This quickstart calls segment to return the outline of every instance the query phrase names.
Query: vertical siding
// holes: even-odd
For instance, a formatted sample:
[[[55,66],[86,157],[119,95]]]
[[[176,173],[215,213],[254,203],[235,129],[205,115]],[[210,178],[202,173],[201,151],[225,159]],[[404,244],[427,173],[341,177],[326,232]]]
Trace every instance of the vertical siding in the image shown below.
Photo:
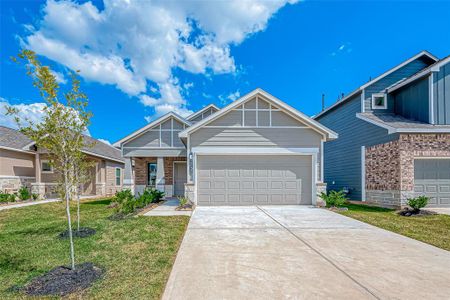
[[[399,90],[394,92],[393,96],[395,103],[395,113],[409,119],[425,122],[429,122],[429,82],[428,75],[422,79],[418,80]]]
[[[345,187],[351,188],[349,196],[352,200],[361,200],[362,196],[361,178],[361,146],[370,146],[380,144],[397,138],[397,136],[387,134],[387,130],[371,124],[356,117],[357,113],[361,112],[361,98],[359,93],[337,108],[316,119],[316,120],[339,134],[339,139],[324,143],[324,165],[325,181],[328,185],[328,189],[339,190]]]
[[[373,93],[378,93],[383,92],[387,88],[398,82],[403,79],[407,78],[421,70],[425,68],[429,65],[424,61],[420,59],[417,59],[399,69],[365,88],[365,111],[372,111],[371,102],[371,98]],[[388,101],[388,110],[379,110],[385,112],[393,112],[394,109],[392,101]]]
[[[440,68],[439,72],[433,73],[433,88],[434,110],[435,124],[446,125],[450,125],[450,62]]]

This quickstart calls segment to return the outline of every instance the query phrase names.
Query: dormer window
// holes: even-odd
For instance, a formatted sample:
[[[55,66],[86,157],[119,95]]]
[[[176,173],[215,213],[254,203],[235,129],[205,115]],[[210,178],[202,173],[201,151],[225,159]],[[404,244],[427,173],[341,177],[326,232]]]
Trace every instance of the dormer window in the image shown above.
[[[377,94],[372,94],[372,109],[387,109],[387,98],[385,93],[375,93]]]

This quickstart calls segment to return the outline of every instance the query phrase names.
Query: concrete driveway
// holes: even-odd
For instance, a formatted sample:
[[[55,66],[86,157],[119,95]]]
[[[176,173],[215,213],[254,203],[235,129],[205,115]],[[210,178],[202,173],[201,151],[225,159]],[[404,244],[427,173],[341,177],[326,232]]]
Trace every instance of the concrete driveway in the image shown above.
[[[263,206],[259,207],[198,207],[192,217],[165,290],[163,299],[346,299],[448,299],[450,292],[450,252],[386,231],[323,209],[298,206]]]

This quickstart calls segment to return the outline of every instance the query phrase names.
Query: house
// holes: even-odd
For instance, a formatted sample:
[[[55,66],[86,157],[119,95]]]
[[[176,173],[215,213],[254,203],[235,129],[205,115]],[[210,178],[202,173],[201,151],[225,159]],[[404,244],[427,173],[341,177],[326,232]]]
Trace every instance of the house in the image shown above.
[[[48,160],[48,156],[45,149],[37,149],[34,142],[19,131],[8,127],[0,126],[0,191],[11,193],[16,191],[22,186],[28,187],[33,193],[37,193],[43,198],[57,197],[56,184],[57,175],[53,170]],[[84,136],[86,143],[93,146],[83,150],[89,160],[94,162],[91,172],[92,176],[90,181],[84,184],[82,191],[83,195],[90,195],[107,196],[112,195],[118,190],[122,189],[123,177],[124,161],[119,150],[111,146],[96,140],[88,136]]]
[[[338,138],[334,132],[261,89],[257,89],[221,109],[210,105],[188,117],[184,118],[172,112],[159,118],[115,143],[121,150],[125,159],[125,177],[124,184],[136,193],[140,193],[147,187],[155,187],[165,192],[167,196],[185,196],[198,205],[245,205],[268,204],[316,204],[317,192],[324,189],[322,169],[323,165],[322,152],[324,142]]]
[[[339,139],[325,144],[325,181],[330,189],[338,190],[343,189],[348,190],[350,199],[365,201],[388,207],[404,207],[407,199],[419,195],[430,196],[429,206],[450,207],[450,57],[438,59],[427,51],[423,51],[361,86],[347,96],[315,116],[315,120],[339,134]]]

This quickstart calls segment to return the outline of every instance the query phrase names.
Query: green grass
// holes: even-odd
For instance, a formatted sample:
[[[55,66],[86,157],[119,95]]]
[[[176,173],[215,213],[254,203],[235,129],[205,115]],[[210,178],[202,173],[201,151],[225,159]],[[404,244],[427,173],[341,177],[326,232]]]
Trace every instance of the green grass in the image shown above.
[[[394,210],[363,205],[351,204],[346,205],[350,210],[341,212],[340,213],[344,215],[373,225],[409,237],[432,245],[450,251],[450,216],[446,215],[433,215],[417,217],[407,217],[399,216]]]
[[[75,240],[76,263],[91,262],[105,269],[104,277],[87,290],[72,295],[68,298],[99,299],[140,299],[160,299],[188,222],[188,217],[135,217],[119,221],[111,221],[106,218],[114,212],[107,208],[109,200],[98,201],[84,202],[81,206],[82,226],[94,228],[98,231],[94,236]],[[63,203],[52,203],[0,211],[0,299],[25,299],[25,295],[7,290],[12,286],[23,286],[34,277],[42,274],[59,265],[69,265],[69,244],[67,240],[60,240],[57,235],[67,228]]]

